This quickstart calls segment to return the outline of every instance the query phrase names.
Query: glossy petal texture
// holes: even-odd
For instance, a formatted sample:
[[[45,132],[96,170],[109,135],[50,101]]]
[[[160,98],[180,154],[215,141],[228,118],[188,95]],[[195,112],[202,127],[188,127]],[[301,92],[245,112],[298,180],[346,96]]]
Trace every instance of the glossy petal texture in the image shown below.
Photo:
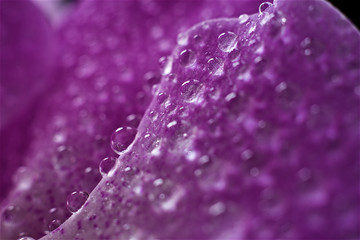
[[[158,59],[169,54],[176,44],[178,33],[203,20],[218,17],[235,17],[244,12],[255,12],[261,1],[220,1],[138,1],[84,1],[57,34],[59,45],[60,58],[57,63],[58,68],[54,75],[57,84],[53,91],[49,91],[32,127],[31,145],[27,155],[27,162],[25,168],[20,168],[15,177],[15,187],[2,206],[2,212],[15,207],[23,214],[21,221],[6,222],[2,218],[1,236],[12,239],[24,234],[36,238],[47,233],[49,224],[54,220],[62,222],[71,215],[66,208],[66,200],[68,195],[75,191],[91,192],[101,178],[98,168],[101,159],[114,155],[110,148],[110,135],[120,126],[131,126],[136,127],[151,99],[152,84],[159,82],[164,69],[159,67]],[[180,36],[179,42],[188,41]],[[137,171],[130,169],[129,174]]]
[[[29,143],[29,127],[34,117],[41,94],[48,89],[53,81],[49,76],[52,71],[52,66],[55,59],[54,42],[55,37],[50,25],[40,11],[29,1],[18,1],[0,0],[0,42],[1,46],[0,55],[0,154],[0,200],[3,200],[10,189],[12,176],[19,165],[24,162],[23,158]]]
[[[130,148],[120,156],[115,172],[102,180],[90,195],[83,208],[67,220],[60,228],[43,239],[53,239],[182,239],[357,239],[359,235],[359,169],[359,120],[358,116],[360,67],[358,55],[360,44],[360,33],[337,11],[324,1],[278,1],[275,6],[270,6],[261,15],[253,15],[247,23],[240,24],[238,19],[223,19],[204,22],[184,33],[190,40],[185,44],[177,45],[172,54],[172,73],[163,77],[156,96],[147,110],[138,128],[138,136]],[[237,36],[237,46],[229,53],[219,46],[219,35],[230,32]],[[188,48],[196,55],[194,64],[183,66],[180,54]],[[217,58],[216,71],[208,71],[208,63],[211,58]]]

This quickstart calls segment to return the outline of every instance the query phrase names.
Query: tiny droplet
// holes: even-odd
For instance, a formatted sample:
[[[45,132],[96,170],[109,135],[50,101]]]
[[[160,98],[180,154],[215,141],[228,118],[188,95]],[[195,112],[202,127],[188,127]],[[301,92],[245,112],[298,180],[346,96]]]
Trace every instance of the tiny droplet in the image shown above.
[[[61,225],[61,221],[56,219],[54,220],[52,220],[49,225],[48,228],[49,226],[49,231],[52,231],[56,229]]]

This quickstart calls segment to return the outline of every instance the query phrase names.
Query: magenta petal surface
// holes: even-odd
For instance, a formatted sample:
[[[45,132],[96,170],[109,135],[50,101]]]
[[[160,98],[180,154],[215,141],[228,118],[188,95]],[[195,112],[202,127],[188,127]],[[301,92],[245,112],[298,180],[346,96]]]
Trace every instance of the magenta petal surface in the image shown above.
[[[24,162],[23,158],[29,143],[29,133],[30,125],[33,120],[41,96],[51,85],[53,81],[49,77],[52,72],[55,58],[55,37],[50,25],[45,17],[40,10],[29,1],[18,1],[0,0],[0,7],[0,104],[0,174],[0,200],[4,199],[12,184],[11,180],[16,168]]]
[[[16,185],[2,205],[2,212],[11,212],[22,216],[21,221],[14,220],[8,221],[2,219],[1,236],[11,239],[24,235],[37,238],[42,236],[59,224],[71,216],[66,207],[67,196],[74,192],[91,192],[102,177],[97,168],[104,157],[115,156],[110,147],[110,135],[118,128],[124,126],[136,127],[147,107],[157,87],[152,86],[159,82],[162,74],[167,74],[169,64],[166,57],[170,53],[178,41],[183,44],[189,41],[178,33],[203,20],[220,17],[235,17],[243,13],[256,13],[260,1],[214,1],[142,1],[84,1],[57,33],[58,48],[60,53],[55,74],[56,87],[47,93],[32,126],[31,144],[27,153],[25,166],[19,169],[14,179]]]
[[[203,22],[183,34],[189,41],[176,47],[171,55],[172,63],[171,73],[163,77],[158,89],[138,128],[138,135],[129,149],[120,156],[114,171],[102,180],[90,195],[84,206],[58,229],[43,239],[213,239],[359,239],[359,144],[359,69],[360,33],[341,14],[325,1],[276,1],[275,6],[268,6],[262,13],[253,15],[246,22],[235,19],[222,19]]]

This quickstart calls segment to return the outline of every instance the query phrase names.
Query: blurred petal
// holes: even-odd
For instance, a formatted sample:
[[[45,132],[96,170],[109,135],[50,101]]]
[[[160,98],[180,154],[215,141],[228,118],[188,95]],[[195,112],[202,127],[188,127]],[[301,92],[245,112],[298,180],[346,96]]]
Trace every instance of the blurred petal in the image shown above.
[[[0,0],[0,39],[1,43],[0,60],[0,155],[1,170],[0,175],[0,190],[1,188],[0,201],[4,198],[11,185],[11,178],[15,170],[23,161],[23,156],[29,144],[29,127],[34,117],[39,101],[39,97],[45,90],[49,88],[52,82],[49,78],[52,69],[55,52],[54,47],[54,34],[49,24],[46,19],[39,10],[30,1],[22,0],[13,1],[7,0]]]

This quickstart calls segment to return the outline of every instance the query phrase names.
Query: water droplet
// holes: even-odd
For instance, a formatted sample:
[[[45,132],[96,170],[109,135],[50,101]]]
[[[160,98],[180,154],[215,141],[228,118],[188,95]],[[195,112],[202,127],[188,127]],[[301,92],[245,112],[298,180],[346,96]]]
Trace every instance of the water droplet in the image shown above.
[[[177,40],[178,45],[183,46],[187,45],[188,43],[188,34],[186,33],[180,33],[179,35],[178,33]]]
[[[143,140],[142,145],[145,150],[149,152],[153,151],[154,149],[160,145],[160,139],[153,134],[149,133],[146,133],[143,138]]]
[[[24,237],[19,238],[16,240],[35,240],[35,239],[31,237],[26,236]]]
[[[159,186],[163,184],[164,182],[164,180],[160,178],[153,181],[153,183],[154,186]]]
[[[216,75],[221,75],[223,72],[224,63],[222,59],[217,57],[213,58],[210,58],[207,63],[207,66],[210,73]]]
[[[61,169],[65,169],[69,167],[74,163],[75,159],[73,151],[71,147],[61,146],[60,145],[57,149],[55,160],[56,167],[57,167]]]
[[[236,93],[234,92],[229,93],[225,98],[225,101],[228,102],[229,102],[237,97]]]
[[[272,7],[272,3],[268,2],[264,2],[260,4],[259,9],[259,13],[261,14],[265,12],[263,11],[266,11],[271,5]]]
[[[159,104],[162,104],[163,103],[168,99],[169,95],[165,93],[162,92],[157,95],[157,100]]]
[[[147,72],[144,76],[144,78],[146,82],[149,86],[152,86],[159,83],[161,79],[161,76],[158,74],[151,72]]]
[[[163,75],[167,75],[171,73],[172,69],[172,65],[173,61],[172,57],[168,56],[170,57],[161,57],[159,60],[160,69],[162,74]]]
[[[78,211],[84,204],[89,196],[88,193],[81,191],[77,191],[72,193],[67,197],[67,207],[69,211],[73,213]]]
[[[175,120],[167,124],[167,128],[170,128],[176,125],[177,125],[177,120],[176,122]]]
[[[135,128],[129,127],[120,127],[112,134],[111,139],[111,147],[115,153],[119,154],[127,148],[133,141],[134,140],[137,133],[137,131]]]
[[[184,95],[185,100],[190,102],[194,100],[200,89],[201,85],[199,81],[197,80],[188,80],[181,85],[180,90],[183,97]]]
[[[51,231],[52,231],[56,229],[61,225],[61,221],[56,219],[54,220],[52,220],[49,225],[48,227],[50,232]]]
[[[225,33],[221,33],[218,37],[218,46],[221,51],[226,52],[230,52],[236,47],[237,41],[236,43],[237,37],[237,36],[235,33],[231,32],[223,32]]]
[[[132,127],[137,128],[137,126],[138,126],[140,122],[142,117],[140,116],[142,115],[133,114],[131,114],[127,116],[126,119],[127,125]]]
[[[131,182],[134,178],[134,177],[140,173],[140,170],[138,168],[129,166],[125,168],[124,168],[121,174],[121,179],[123,186],[128,187]]]
[[[203,46],[204,44],[202,37],[199,35],[194,35],[193,39],[195,44],[199,46]]]
[[[213,216],[217,216],[225,212],[226,208],[225,204],[221,202],[218,202],[216,203],[209,208],[209,214]]]
[[[176,83],[177,81],[177,75],[173,73],[171,73],[164,79],[167,81],[171,83]]]
[[[238,19],[240,24],[242,24],[246,23],[249,19],[249,15],[245,14],[241,14],[243,15],[240,15]]]
[[[100,172],[102,176],[106,176],[113,168],[115,166],[116,162],[117,159],[114,157],[107,157],[102,160],[99,165],[99,172]]]
[[[304,54],[307,56],[311,55],[312,52],[311,47],[312,42],[310,38],[308,37],[306,37],[306,38],[302,40],[301,44],[300,44],[301,46],[304,50]]]
[[[195,53],[191,50],[190,49],[186,49],[181,52],[179,56],[179,61],[182,66],[187,67],[193,65],[195,63],[196,59]]]
[[[13,223],[17,223],[22,220],[23,216],[24,213],[20,207],[16,206],[8,206],[4,212],[2,217],[5,222],[15,224]]]
[[[287,84],[284,82],[282,82],[278,84],[275,89],[276,92],[279,93],[283,91],[287,88]]]
[[[254,32],[255,32],[256,28],[256,24],[253,22],[251,22],[248,32],[250,34]]]

